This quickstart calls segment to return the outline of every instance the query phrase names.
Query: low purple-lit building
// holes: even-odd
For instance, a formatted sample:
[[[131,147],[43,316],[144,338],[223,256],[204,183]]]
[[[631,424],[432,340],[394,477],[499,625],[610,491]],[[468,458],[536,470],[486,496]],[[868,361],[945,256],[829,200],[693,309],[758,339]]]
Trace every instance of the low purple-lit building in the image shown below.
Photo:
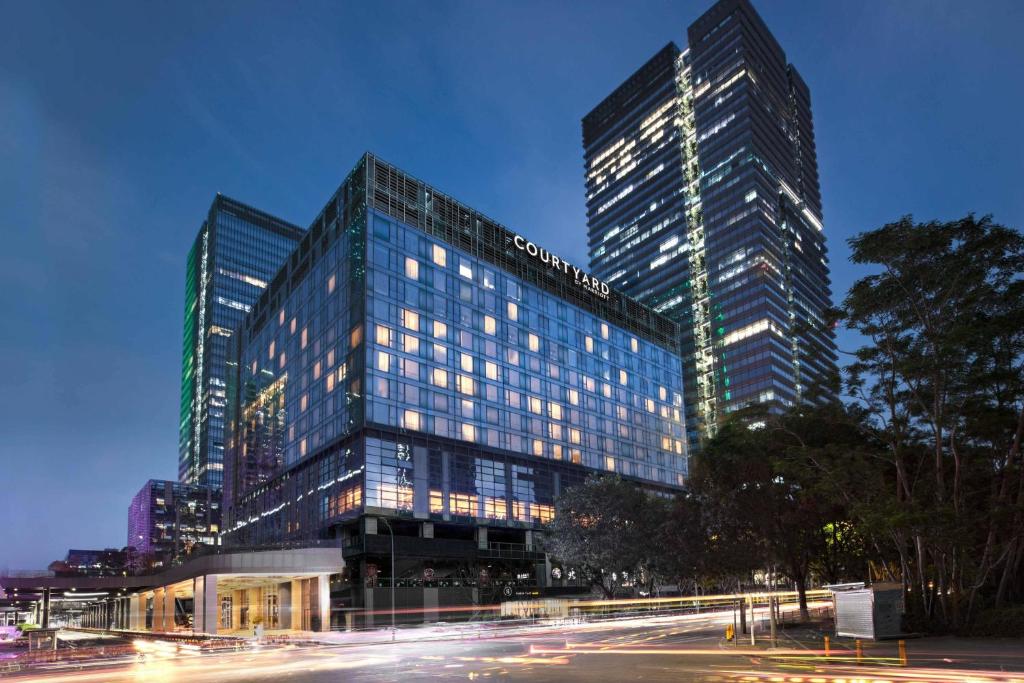
[[[218,536],[221,525],[221,489],[166,480],[149,480],[133,498],[128,511],[128,545],[132,550],[131,569],[136,571],[156,567],[165,567],[178,563],[198,546],[219,544]]]

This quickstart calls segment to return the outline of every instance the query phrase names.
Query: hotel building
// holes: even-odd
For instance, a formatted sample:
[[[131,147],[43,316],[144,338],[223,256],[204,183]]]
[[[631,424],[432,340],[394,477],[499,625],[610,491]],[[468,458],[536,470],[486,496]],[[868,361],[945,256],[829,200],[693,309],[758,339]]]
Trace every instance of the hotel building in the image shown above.
[[[537,540],[543,524],[551,520],[557,495],[592,473],[616,473],[654,493],[670,494],[684,482],[687,468],[678,325],[620,293],[605,282],[371,155],[365,155],[344,181],[237,330],[229,379],[224,541],[227,546],[316,543],[341,546],[345,563],[331,580],[332,625],[342,624],[344,611],[385,609],[394,585],[399,607],[423,610],[418,618],[436,619],[439,607],[541,594],[556,581]],[[392,542],[397,565],[391,570]]]

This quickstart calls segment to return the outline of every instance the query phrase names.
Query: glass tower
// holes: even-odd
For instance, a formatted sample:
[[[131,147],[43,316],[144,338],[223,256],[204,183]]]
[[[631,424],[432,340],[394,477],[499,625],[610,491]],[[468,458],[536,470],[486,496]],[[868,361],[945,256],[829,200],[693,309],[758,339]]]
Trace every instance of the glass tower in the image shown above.
[[[687,469],[678,325],[610,288],[608,284],[369,154],[342,185],[240,328],[235,343],[225,487],[225,543],[236,546],[335,538],[344,551],[349,605],[366,607],[379,576],[390,571],[377,520],[388,519],[396,535],[399,579],[404,587],[497,589],[527,594],[545,584],[544,557],[531,536],[552,518],[557,494],[593,472],[614,472],[655,493],[670,494],[683,483]]]
[[[221,488],[223,477],[225,383],[228,344],[233,332],[304,233],[302,229],[218,193],[188,255],[186,270],[182,378],[179,431],[179,481]]]
[[[221,523],[221,510],[220,491],[207,486],[183,484],[178,482],[149,479],[133,498],[129,506],[128,523],[128,545],[134,570],[164,566],[180,561],[198,546],[217,546]]]
[[[690,446],[695,447],[702,435],[711,434],[724,414],[756,402],[787,406],[812,399],[836,369],[833,333],[825,321],[831,299],[809,90],[748,0],[721,0],[688,28],[688,50],[668,44],[582,120],[591,268],[597,276],[680,323]]]

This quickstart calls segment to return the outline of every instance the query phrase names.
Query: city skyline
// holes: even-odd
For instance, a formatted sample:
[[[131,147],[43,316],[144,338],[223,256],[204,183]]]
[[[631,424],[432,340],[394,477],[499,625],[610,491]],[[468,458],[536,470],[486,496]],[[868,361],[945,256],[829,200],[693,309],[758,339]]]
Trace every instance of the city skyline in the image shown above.
[[[158,171],[147,164],[125,165],[124,150],[113,144],[105,151],[90,146],[101,143],[89,140],[90,126],[97,126],[97,121],[69,122],[54,114],[44,93],[30,93],[17,77],[4,78],[1,86],[15,94],[11,146],[14,160],[28,160],[33,149],[32,136],[22,137],[33,109],[38,107],[70,146],[62,151],[73,156],[72,167],[91,171],[80,175],[89,176],[98,168],[108,171],[83,186],[82,178],[74,174],[54,176],[53,202],[30,193],[28,198],[17,199],[13,193],[21,181],[10,183],[5,198],[21,224],[39,228],[54,254],[33,255],[31,237],[28,243],[30,257],[8,269],[8,292],[18,284],[29,289],[29,300],[11,306],[18,328],[26,331],[15,340],[12,357],[29,359],[28,369],[41,369],[40,378],[55,378],[29,393],[30,397],[46,398],[48,388],[59,398],[53,410],[38,411],[55,425],[67,425],[77,437],[80,426],[70,418],[84,412],[85,424],[96,425],[95,431],[84,430],[74,455],[96,465],[68,478],[81,484],[85,475],[93,509],[112,522],[96,525],[96,537],[83,538],[93,531],[75,526],[65,531],[54,528],[46,536],[53,538],[53,546],[25,548],[28,537],[8,527],[0,538],[4,552],[0,557],[0,567],[42,566],[63,555],[67,547],[105,547],[123,538],[124,508],[140,481],[154,477],[173,478],[176,435],[173,428],[177,395],[175,362],[166,363],[180,351],[180,336],[173,331],[180,326],[181,303],[180,298],[181,267],[187,248],[177,250],[194,238],[194,228],[211,193],[219,190],[304,226],[322,198],[336,184],[339,173],[365,148],[380,149],[382,155],[416,174],[431,178],[441,189],[476,205],[498,220],[522,231],[525,235],[581,264],[586,263],[585,221],[582,217],[582,172],[578,159],[578,120],[594,102],[626,77],[638,62],[636,56],[648,55],[659,45],[679,34],[710,3],[689,3],[671,13],[673,23],[668,31],[664,20],[646,19],[630,40],[627,52],[617,52],[613,60],[605,55],[596,78],[592,72],[584,87],[578,87],[558,101],[559,107],[576,112],[567,118],[559,108],[557,128],[557,162],[553,166],[544,156],[544,145],[514,155],[470,145],[459,153],[452,165],[444,141],[461,140],[457,130],[417,152],[403,147],[414,143],[401,135],[388,138],[389,125],[396,122],[385,116],[372,132],[352,133],[339,126],[325,126],[333,131],[330,143],[344,148],[332,148],[330,153],[306,148],[299,157],[314,158],[316,170],[278,165],[278,160],[287,160],[286,150],[267,140],[264,147],[253,129],[232,133],[234,127],[213,116],[200,99],[211,92],[202,90],[185,105],[199,131],[205,124],[207,133],[228,152],[231,161],[220,160],[223,165],[199,178],[189,177],[183,186],[176,185],[174,194],[183,194],[188,199],[174,205],[170,215],[146,232],[158,233],[158,226],[176,231],[174,239],[152,243],[125,232],[125,224],[108,223],[104,212],[116,204],[113,191],[140,182],[139,173],[151,172],[154,179],[168,180],[161,173],[187,175],[181,167]],[[955,119],[956,106],[950,106],[945,118],[933,124],[946,132],[950,146],[939,158],[953,158],[946,178],[935,169],[922,169],[921,153],[931,135],[915,140],[914,130],[923,124],[905,115],[902,120],[906,172],[892,175],[901,176],[928,170],[936,175],[922,185],[906,189],[916,201],[900,195],[889,200],[880,195],[880,206],[856,206],[860,202],[851,202],[850,195],[872,190],[870,185],[861,183],[862,190],[851,189],[835,179],[844,175],[836,169],[851,157],[852,146],[840,154],[836,128],[851,122],[848,116],[827,121],[835,104],[836,93],[829,83],[821,83],[821,74],[835,68],[835,62],[822,67],[815,63],[816,50],[821,50],[821,37],[809,45],[789,36],[800,31],[783,5],[758,8],[783,44],[791,60],[799,65],[814,93],[819,153],[825,190],[825,218],[829,233],[835,292],[844,292],[853,272],[845,262],[846,249],[842,239],[855,232],[895,218],[887,207],[898,207],[901,212],[914,208],[919,219],[946,218],[971,210],[996,212],[996,219],[1012,224],[1020,222],[1022,206],[1014,201],[1010,183],[1020,163],[1011,144],[996,148],[993,140],[969,150],[957,150],[953,133],[964,133]],[[45,291],[49,284],[32,280],[33,266],[38,269],[50,268],[51,279],[66,273],[99,284],[95,295],[124,301],[132,312],[146,310],[147,296],[158,293],[159,298],[150,317],[134,318],[135,325],[113,326],[119,341],[111,347],[103,329],[95,339],[95,347],[85,347],[96,353],[121,353],[118,359],[127,376],[110,380],[81,365],[74,339],[92,343],[89,319],[105,320],[105,303],[80,298],[82,294],[57,294]],[[13,496],[5,499],[5,517],[29,508],[48,488],[58,501],[54,507],[65,512],[73,507],[70,503],[60,504],[61,499],[74,501],[77,494],[72,485],[62,489],[56,481],[42,479],[43,467],[75,469],[76,461],[61,454],[73,450],[59,438],[49,434],[45,440],[38,436],[43,423],[35,422],[35,431],[26,429],[24,414],[13,401],[6,415],[18,423],[13,440],[4,447],[39,451],[30,465],[15,463],[15,468],[26,467],[25,474],[13,480],[46,485],[36,489],[33,496]],[[56,330],[57,350],[71,351],[53,367],[54,360],[27,351],[33,334],[46,334],[58,321],[30,313],[31,304],[44,307],[52,299],[58,307],[49,312],[55,316],[67,306],[80,310],[83,317],[69,316],[66,326],[77,320],[82,327]],[[145,424],[145,431],[134,435],[123,434],[128,426],[108,419],[105,413],[81,402],[97,388],[107,390],[96,403],[102,405],[140,388],[149,394],[135,409],[124,412],[137,430]],[[96,271],[89,271],[85,261],[99,249],[131,261],[155,246],[159,266],[152,274],[118,266],[115,258]],[[127,197],[127,202],[137,214],[130,223],[135,226],[142,207],[164,209],[173,204],[150,189]],[[482,135],[488,135],[488,122],[495,123],[486,111],[473,110],[465,100],[461,105],[468,108],[463,125]],[[508,119],[493,127],[516,141],[531,140],[530,134],[546,130],[544,125],[516,127]],[[495,49],[487,63],[509,66],[509,74],[540,71],[536,64],[521,65],[514,59],[503,61]],[[982,180],[969,179],[962,164],[976,163],[981,171],[986,169],[979,162],[994,157],[998,162]],[[459,75],[470,83],[487,77],[484,73],[465,74],[451,61],[442,73]],[[985,88],[984,73],[973,73],[965,66],[962,83],[973,82],[972,87]],[[488,104],[495,107],[524,94],[516,89],[500,98],[491,93]],[[27,371],[13,366],[9,375],[15,389],[28,379]],[[76,224],[65,241],[54,227],[53,219]],[[133,277],[141,278],[145,287],[129,293],[118,287]],[[921,112],[920,102],[897,102],[896,112]],[[563,66],[555,69],[553,84],[567,77],[572,70]],[[93,197],[98,204],[86,205],[86,210],[75,213],[79,200]],[[140,382],[135,373],[139,368],[150,371],[146,378],[159,378],[154,382]],[[246,64],[240,60],[233,64],[237,76],[246,77]],[[428,120],[422,131],[432,131],[443,121]],[[810,20],[822,21],[821,8],[812,8]],[[30,171],[45,167],[45,160],[24,166]],[[931,25],[937,36],[950,26]],[[1006,111],[1014,109],[1012,96],[1007,96]],[[429,104],[427,91],[418,92],[425,105]],[[599,35],[609,35],[609,27],[595,29]],[[122,477],[132,482],[126,486],[113,482]],[[864,92],[869,78],[864,74],[860,92]],[[344,101],[346,91],[339,89],[334,94]],[[574,67],[587,61],[576,54]],[[81,375],[56,371],[78,369]],[[303,134],[297,129],[293,139],[300,140]],[[93,115],[106,119],[102,111],[93,111]],[[961,29],[966,33],[977,26],[968,25]],[[404,103],[412,110],[417,102],[409,101]],[[660,35],[661,39],[651,43],[651,35]],[[523,196],[537,199],[533,202],[523,202]],[[129,469],[137,459],[139,469]],[[71,93],[81,100],[83,92]],[[152,326],[157,332],[138,328]],[[844,7],[846,13],[849,20],[852,10]],[[865,123],[863,133],[873,129]],[[371,111],[360,115],[371,119]],[[892,155],[894,150],[891,144],[886,150]],[[134,135],[143,135],[145,131],[135,130]],[[939,92],[939,82],[931,84]],[[19,233],[15,240],[27,239]],[[132,142],[129,134],[123,144]],[[153,358],[144,361],[151,350]],[[309,135],[322,140],[324,135]],[[930,27],[917,25],[919,31]],[[42,351],[53,350],[45,344]],[[130,179],[124,174],[131,168]],[[59,364],[72,363],[65,369]],[[981,33],[972,34],[979,41]]]

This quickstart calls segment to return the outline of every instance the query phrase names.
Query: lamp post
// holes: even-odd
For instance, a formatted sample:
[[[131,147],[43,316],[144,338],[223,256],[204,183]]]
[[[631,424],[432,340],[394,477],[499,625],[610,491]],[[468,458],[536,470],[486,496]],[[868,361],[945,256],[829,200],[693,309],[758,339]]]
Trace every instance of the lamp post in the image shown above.
[[[381,517],[380,519],[388,529],[391,541],[391,621],[392,639],[394,642],[396,638],[395,625],[395,586],[396,582],[395,565],[394,535],[393,530],[389,522],[386,518]]]

